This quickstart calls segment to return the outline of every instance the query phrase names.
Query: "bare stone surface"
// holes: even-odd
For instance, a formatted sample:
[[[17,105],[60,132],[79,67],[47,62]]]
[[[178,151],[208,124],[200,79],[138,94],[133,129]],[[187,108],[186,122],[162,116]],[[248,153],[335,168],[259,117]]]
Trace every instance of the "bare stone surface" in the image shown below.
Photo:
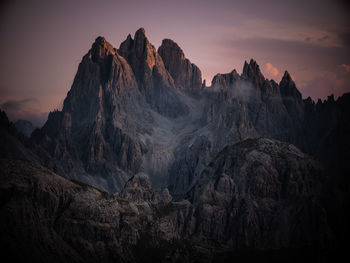
[[[171,259],[172,261],[193,262],[200,258],[206,262],[215,262],[215,254],[244,249],[258,249],[262,251],[271,251],[289,247],[297,250],[306,247],[310,247],[315,250],[330,247],[334,242],[320,198],[325,176],[318,163],[292,145],[268,139],[250,139],[225,148],[205,169],[186,196],[187,200],[180,202],[172,202],[152,189],[148,174],[140,173],[131,178],[121,192],[113,195],[80,182],[67,180],[39,165],[28,161],[0,160],[0,192],[2,203],[0,210],[1,248],[14,258],[56,262],[147,262],[154,260],[161,262]],[[19,249],[21,254],[15,254]],[[149,252],[143,254],[145,249]]]

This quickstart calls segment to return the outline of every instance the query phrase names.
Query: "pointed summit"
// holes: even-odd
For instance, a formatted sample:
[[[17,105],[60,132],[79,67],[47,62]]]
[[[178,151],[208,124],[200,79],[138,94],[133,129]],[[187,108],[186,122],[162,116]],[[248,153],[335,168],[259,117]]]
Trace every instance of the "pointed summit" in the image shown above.
[[[135,32],[134,39],[131,38],[130,34],[128,35],[126,40],[119,45],[118,53],[126,59],[134,70],[135,75],[139,80],[145,69],[142,67],[146,66],[150,72],[151,72],[155,64],[164,63],[158,61],[160,57],[158,56],[154,47],[148,40],[145,34],[144,28],[140,28]],[[144,62],[146,63],[144,66]]]
[[[162,58],[166,68],[174,79],[176,87],[181,90],[188,92],[198,92],[201,88],[202,84],[201,73],[200,69],[194,64],[192,64],[189,60],[185,58],[185,55],[182,49],[172,40],[168,39],[164,39],[161,46],[158,48],[158,52]]]
[[[265,80],[265,78],[261,72],[260,69],[259,65],[257,63],[254,59],[251,59],[249,64],[245,61],[242,74],[242,78],[251,80],[257,84],[258,86],[262,86]]]
[[[257,63],[254,59],[251,59],[249,63],[249,64],[245,61],[243,69],[243,75],[250,76],[260,74],[262,75],[260,69],[259,65]]]
[[[283,102],[290,116],[294,123],[300,123],[301,121],[304,117],[304,105],[301,94],[297,88],[288,71],[285,71],[284,75],[279,85],[280,93],[282,97]]]
[[[177,43],[170,39],[163,39],[162,42],[161,46],[158,49],[158,53],[160,53],[162,57],[162,53],[164,53],[167,51],[172,52],[175,56],[176,54],[178,59],[185,60],[185,56],[183,50],[179,47]]]
[[[288,71],[285,71],[284,76],[283,74],[282,80],[289,81],[287,82],[293,81],[291,76]]]
[[[116,51],[114,47],[109,43],[108,43],[104,37],[98,36],[100,37],[97,37],[90,50],[88,54],[89,54],[89,58],[96,62],[98,58],[102,57],[106,55],[115,55],[116,53]]]
[[[126,40],[122,42],[118,50],[119,54],[124,57],[132,68],[135,76],[138,82],[138,88],[145,96],[148,103],[162,115],[174,117],[187,113],[187,108],[179,99],[177,95],[173,79],[165,67],[162,58],[154,47],[149,41],[145,35],[145,30],[141,28],[135,32],[134,41],[128,36]]]
[[[301,93],[298,90],[288,71],[285,71],[285,72],[282,79],[280,83],[280,91],[282,96],[287,97],[291,97],[296,98],[300,100],[302,99]]]
[[[146,37],[146,32],[144,28],[142,27],[138,29],[135,33],[135,39],[138,37]]]

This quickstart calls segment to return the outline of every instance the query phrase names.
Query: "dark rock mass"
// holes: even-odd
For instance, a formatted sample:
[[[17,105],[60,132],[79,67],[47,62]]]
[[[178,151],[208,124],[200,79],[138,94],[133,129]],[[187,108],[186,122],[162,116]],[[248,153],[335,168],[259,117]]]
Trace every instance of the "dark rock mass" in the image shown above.
[[[306,254],[314,259],[311,251],[327,251],[335,241],[328,224],[325,210],[320,201],[322,188],[326,179],[323,171],[318,163],[292,145],[268,139],[250,139],[225,148],[206,168],[200,176],[198,183],[186,195],[187,200],[180,202],[171,202],[152,189],[150,180],[146,174],[140,173],[131,178],[120,193],[113,195],[79,182],[66,180],[40,165],[25,161],[14,161],[7,159],[1,159],[0,193],[2,198],[2,204],[0,209],[1,247],[7,255],[21,259],[29,258],[41,262],[116,262],[165,262],[170,259],[174,262],[215,262],[217,255],[226,256],[235,251],[260,250],[268,258],[272,251],[280,251],[284,248],[293,248],[293,253],[304,255],[304,249],[309,248],[310,252]],[[289,253],[282,254],[281,260],[288,259]],[[14,252],[20,250],[20,255]]]
[[[0,158],[3,158],[25,160],[37,163],[41,163],[41,159],[33,151],[34,148],[38,153],[38,146],[34,145],[23,133],[17,131],[15,124],[9,121],[7,116],[5,112],[0,109]]]
[[[201,70],[195,65],[190,62],[185,56],[181,48],[173,41],[169,39],[164,39],[161,46],[158,48],[158,52],[162,58],[164,62],[166,68],[174,79],[176,87],[181,90],[185,92],[194,93],[198,93],[202,86]]]
[[[31,122],[26,120],[17,120],[14,124],[16,129],[20,132],[28,137],[30,137],[31,133],[33,132],[35,128]]]
[[[185,104],[180,99],[175,87],[174,81],[165,67],[162,58],[158,53],[154,46],[149,42],[145,34],[145,30],[141,27],[135,34],[135,35],[133,40],[129,34],[125,41],[121,43],[118,51],[128,62],[132,68],[138,83],[139,90],[144,94],[147,102],[158,112],[163,115],[170,117],[177,117],[181,115],[186,114],[188,110]]]
[[[327,163],[327,167],[338,161],[334,157],[330,163],[323,153],[325,136],[333,129],[341,130],[348,121],[343,115],[347,106],[338,107],[338,101],[314,104],[311,100],[303,100],[288,72],[284,74],[280,84],[263,76],[256,61],[245,62],[241,76],[235,69],[229,74],[217,74],[213,79],[210,88],[202,84],[200,70],[186,58],[180,47],[173,40],[165,39],[157,51],[145,36],[145,31],[142,27],[135,34],[134,39],[129,35],[117,50],[102,37],[98,37],[80,64],[71,89],[67,95],[62,112],[58,111],[51,113],[47,122],[40,130],[34,131],[32,138],[46,150],[55,161],[54,171],[65,177],[80,180],[106,190],[112,193],[121,189],[130,176],[138,172],[145,172],[149,175],[154,186],[159,190],[168,186],[171,193],[176,199],[181,199],[208,162],[227,145],[249,138],[260,137],[272,138],[292,143]],[[327,105],[327,110],[322,110],[323,105]]]
[[[310,97],[304,100],[287,70],[279,83],[264,77],[257,62],[252,59],[244,64],[241,75],[235,69],[228,73],[215,75],[209,87],[202,81],[200,69],[186,58],[181,48],[173,40],[165,39],[157,51],[147,38],[144,28],[140,28],[132,38],[130,34],[117,50],[102,37],[98,37],[82,60],[61,111],[52,111],[42,128],[33,130],[29,139],[20,125],[9,122],[4,112],[0,111],[0,192],[1,248],[17,258],[49,262],[216,262],[246,261],[299,262],[303,259],[313,262],[327,262],[344,247],[349,235],[349,212],[350,92],[336,99],[331,95],[324,101],[313,102]]]

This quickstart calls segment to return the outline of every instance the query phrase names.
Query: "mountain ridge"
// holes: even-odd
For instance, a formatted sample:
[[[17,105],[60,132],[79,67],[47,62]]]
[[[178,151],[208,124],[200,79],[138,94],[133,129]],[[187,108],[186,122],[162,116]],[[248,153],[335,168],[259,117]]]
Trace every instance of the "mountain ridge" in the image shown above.
[[[59,262],[149,262],[231,262],[232,258],[247,261],[277,261],[298,262],[305,259],[311,261],[332,261],[348,243],[349,174],[348,157],[350,153],[350,93],[343,95],[336,100],[331,95],[324,101],[313,102],[311,98],[303,99],[289,73],[285,72],[279,83],[264,77],[257,62],[253,59],[244,63],[241,75],[235,69],[229,73],[215,75],[209,88],[202,82],[200,70],[186,58],[180,47],[172,40],[165,40],[158,52],[146,37],[145,30],[141,27],[132,39],[130,34],[117,50],[104,37],[98,37],[83,57],[61,111],[52,111],[42,128],[35,130],[29,138],[18,132],[4,112],[0,111],[0,192],[1,248],[14,259]]]
[[[312,115],[317,115],[315,105],[310,99],[303,100],[287,70],[279,84],[272,80],[265,79],[256,61],[252,59],[244,64],[241,76],[234,70],[228,74],[218,74],[214,76],[210,87],[206,87],[202,83],[200,70],[186,58],[180,47],[172,40],[164,40],[157,51],[147,38],[144,28],[139,28],[132,39],[130,33],[117,50],[102,37],[98,37],[89,52],[83,58],[72,86],[64,103],[63,111],[64,119],[60,124],[62,143],[51,136],[55,145],[59,148],[63,145],[71,145],[62,150],[67,158],[65,163],[71,163],[69,168],[61,169],[59,158],[56,171],[61,175],[77,179],[79,174],[85,174],[85,182],[113,192],[121,188],[128,178],[137,171],[149,173],[153,184],[157,185],[161,188],[169,186],[174,195],[181,196],[194,181],[201,170],[213,156],[228,144],[252,137],[268,137],[292,143],[309,153],[316,154],[315,146],[308,145],[309,137],[301,136],[306,133],[306,119],[313,119]],[[39,143],[42,141],[45,133],[45,127],[31,136]],[[110,184],[111,178],[117,178],[117,183]],[[72,175],[69,171],[72,167],[76,172]]]

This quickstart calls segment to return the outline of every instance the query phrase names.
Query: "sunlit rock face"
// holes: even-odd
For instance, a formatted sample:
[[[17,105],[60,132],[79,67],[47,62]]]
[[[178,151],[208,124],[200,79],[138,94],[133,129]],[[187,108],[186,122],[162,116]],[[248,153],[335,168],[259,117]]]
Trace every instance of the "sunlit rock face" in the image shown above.
[[[146,101],[159,113],[165,116],[174,118],[188,113],[188,110],[186,106],[179,97],[173,79],[165,67],[162,58],[152,44],[148,40],[145,34],[145,30],[141,27],[135,34],[134,39],[129,35],[126,40],[122,42],[118,51],[128,62],[132,68],[138,83],[139,90],[144,94]]]

